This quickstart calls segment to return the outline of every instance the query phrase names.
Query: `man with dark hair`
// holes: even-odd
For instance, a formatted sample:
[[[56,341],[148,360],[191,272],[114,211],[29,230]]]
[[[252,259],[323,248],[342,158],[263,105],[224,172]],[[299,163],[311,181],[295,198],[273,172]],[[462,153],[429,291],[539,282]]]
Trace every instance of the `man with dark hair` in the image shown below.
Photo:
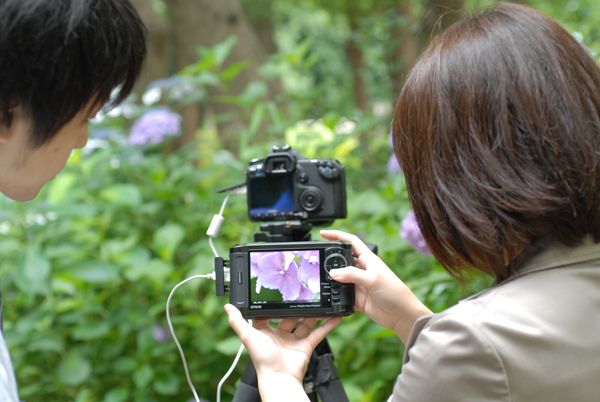
[[[72,150],[86,145],[88,132],[87,123],[109,99],[114,107],[128,96],[139,74],[146,54],[145,29],[134,8],[128,0],[1,0],[0,5],[0,192],[15,200],[27,201],[36,197],[42,186],[63,169]],[[0,335],[0,402],[18,402],[16,382],[4,338]]]

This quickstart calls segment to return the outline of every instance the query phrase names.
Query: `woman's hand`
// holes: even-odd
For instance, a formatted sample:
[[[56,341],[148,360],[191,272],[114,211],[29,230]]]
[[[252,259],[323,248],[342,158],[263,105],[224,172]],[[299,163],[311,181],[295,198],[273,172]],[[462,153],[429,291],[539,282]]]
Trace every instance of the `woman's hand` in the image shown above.
[[[332,270],[329,275],[335,280],[342,283],[355,283],[356,309],[365,313],[374,321],[385,327],[394,331],[400,338],[402,342],[406,344],[414,323],[420,316],[433,314],[393,272],[381,259],[372,252],[368,248],[357,236],[339,231],[329,231],[323,230],[319,233],[325,239],[346,241],[352,244],[354,253],[357,259],[354,267],[350,267]]]
[[[238,309],[231,305],[226,305],[225,309],[229,317],[230,325],[238,335],[249,352],[257,371],[259,387],[262,401],[308,401],[307,396],[303,388],[303,379],[313,350],[330,331],[341,322],[341,317],[332,318],[313,330],[319,319],[304,319],[292,333],[298,320],[294,319],[283,319],[276,328],[271,328],[268,320],[254,320],[254,328],[244,319]]]

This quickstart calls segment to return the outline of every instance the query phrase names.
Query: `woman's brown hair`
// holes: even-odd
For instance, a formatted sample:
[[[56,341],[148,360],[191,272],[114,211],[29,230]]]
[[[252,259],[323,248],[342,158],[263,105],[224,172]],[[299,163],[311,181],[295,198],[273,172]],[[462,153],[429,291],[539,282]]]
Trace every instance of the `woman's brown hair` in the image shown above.
[[[433,254],[450,273],[460,277],[464,268],[475,267],[493,274],[502,281],[515,271],[514,260],[521,250],[534,241],[548,235],[568,246],[576,246],[585,234],[591,234],[597,243],[600,239],[600,67],[576,39],[551,18],[531,8],[516,4],[503,4],[455,24],[437,38],[418,61],[407,79],[397,104],[393,126],[394,151],[405,174],[413,207],[424,237]]]

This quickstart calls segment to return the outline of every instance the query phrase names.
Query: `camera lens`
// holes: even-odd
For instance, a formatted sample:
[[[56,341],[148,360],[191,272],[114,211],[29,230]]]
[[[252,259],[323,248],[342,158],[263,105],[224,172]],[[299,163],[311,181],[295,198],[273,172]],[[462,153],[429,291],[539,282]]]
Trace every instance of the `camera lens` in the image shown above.
[[[299,199],[300,205],[304,210],[309,211],[315,211],[321,204],[323,200],[322,194],[319,190],[315,188],[316,189],[307,189],[301,193]]]

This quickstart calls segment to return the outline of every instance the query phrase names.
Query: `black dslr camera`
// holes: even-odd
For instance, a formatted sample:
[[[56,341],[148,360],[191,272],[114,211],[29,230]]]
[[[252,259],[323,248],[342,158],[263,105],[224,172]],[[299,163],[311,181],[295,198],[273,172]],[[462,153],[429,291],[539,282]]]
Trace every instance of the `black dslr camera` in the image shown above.
[[[271,153],[265,158],[251,161],[246,173],[247,177],[247,197],[249,217],[251,221],[256,222],[299,220],[306,222],[326,222],[341,218],[346,218],[346,187],[344,166],[338,161],[334,159],[307,159],[299,152],[287,146],[282,147],[274,147]]]
[[[307,159],[299,152],[287,146],[275,147],[267,157],[251,161],[246,173],[248,212],[251,221],[269,222],[260,226],[262,231],[271,234],[255,233],[255,243],[239,244],[230,248],[229,262],[218,256],[215,260],[216,284],[217,295],[223,295],[229,290],[231,304],[237,307],[245,318],[291,318],[345,316],[353,314],[355,297],[353,284],[343,284],[333,281],[329,274],[331,270],[352,265],[353,259],[352,248],[349,243],[341,241],[320,242],[311,240],[310,231],[314,225],[322,225],[347,215],[346,204],[345,171],[341,163],[333,159]],[[235,188],[237,185],[219,191]]]

